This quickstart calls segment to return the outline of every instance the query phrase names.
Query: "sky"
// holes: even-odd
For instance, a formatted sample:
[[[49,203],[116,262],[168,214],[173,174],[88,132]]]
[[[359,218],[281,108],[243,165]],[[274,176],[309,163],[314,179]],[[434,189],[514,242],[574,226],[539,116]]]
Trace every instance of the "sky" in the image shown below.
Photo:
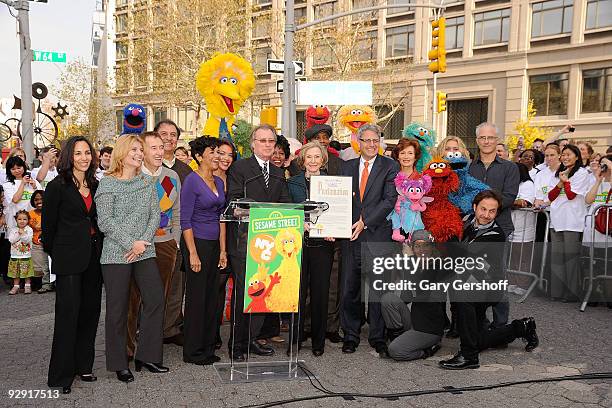
[[[93,13],[95,9],[96,0],[48,0],[47,4],[30,2],[29,18],[30,22],[31,48],[35,50],[66,52],[68,61],[76,60],[80,57],[84,58],[88,63],[91,59],[91,37]],[[20,97],[19,52],[16,20],[11,16],[6,5],[0,2],[0,98],[10,97],[14,94]],[[33,82],[43,82],[49,87],[57,81],[63,64],[58,64],[46,62],[31,62]]]

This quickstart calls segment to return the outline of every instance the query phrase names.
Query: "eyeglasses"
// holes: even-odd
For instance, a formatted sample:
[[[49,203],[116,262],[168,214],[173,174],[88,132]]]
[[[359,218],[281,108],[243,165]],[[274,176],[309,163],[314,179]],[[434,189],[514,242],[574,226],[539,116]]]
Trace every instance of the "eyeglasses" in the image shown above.
[[[360,141],[361,141],[367,145],[368,144],[374,144],[374,145],[379,143],[380,141],[380,139],[361,139],[360,137]]]
[[[276,142],[276,140],[274,139],[254,139],[257,141],[263,144],[275,144]]]
[[[477,140],[481,142],[492,142],[497,140],[499,138],[496,136],[481,136],[477,137]]]

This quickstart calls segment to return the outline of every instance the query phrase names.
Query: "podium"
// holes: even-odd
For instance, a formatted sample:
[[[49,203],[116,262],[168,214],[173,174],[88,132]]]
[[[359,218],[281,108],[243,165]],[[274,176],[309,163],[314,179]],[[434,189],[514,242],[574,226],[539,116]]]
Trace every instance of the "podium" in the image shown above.
[[[213,363],[214,367],[220,380],[225,383],[234,383],[280,381],[307,379],[312,376],[304,361],[299,359],[299,331],[295,325],[299,326],[302,311],[298,307],[298,313],[292,313],[289,334],[289,352],[286,360],[262,361],[250,361],[251,354],[246,352],[246,362],[234,362],[233,352],[228,363]],[[220,218],[221,222],[243,224],[249,224],[249,216],[251,208],[259,208],[285,210],[291,209],[304,211],[304,218],[314,222],[322,212],[327,210],[329,206],[324,202],[307,201],[300,203],[277,203],[257,202],[244,199],[231,201]],[[236,296],[232,296],[232,313],[234,317],[238,306],[242,308],[244,304],[237,304]],[[231,350],[234,350],[236,318],[232,317],[232,339]],[[247,345],[251,343],[251,314],[249,314],[248,323],[248,330],[249,336]],[[295,337],[294,333],[298,333]]]

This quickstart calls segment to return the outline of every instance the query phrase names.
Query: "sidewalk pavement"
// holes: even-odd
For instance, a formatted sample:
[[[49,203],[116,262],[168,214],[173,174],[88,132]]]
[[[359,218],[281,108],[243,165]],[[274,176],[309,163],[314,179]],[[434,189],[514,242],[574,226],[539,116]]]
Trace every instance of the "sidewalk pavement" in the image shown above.
[[[321,394],[307,381],[236,384],[222,384],[212,366],[203,367],[182,363],[182,349],[174,345],[164,345],[164,364],[172,368],[168,374],[135,373],[135,381],[129,384],[120,383],[113,373],[105,371],[104,344],[104,300],[96,344],[95,374],[98,378],[97,383],[85,383],[75,380],[71,394],[54,399],[9,399],[8,390],[46,390],[46,379],[53,328],[55,293],[8,296],[4,285],[0,291],[0,406],[75,407],[234,407]],[[584,313],[579,312],[578,305],[557,303],[541,298],[531,297],[523,304],[511,303],[511,317],[535,316],[541,345],[532,353],[525,352],[521,341],[517,340],[506,349],[485,351],[480,355],[481,368],[477,370],[448,371],[437,368],[438,361],[452,355],[457,349],[459,341],[446,339],[437,355],[427,360],[401,363],[380,359],[364,339],[355,354],[343,355],[338,344],[327,343],[324,356],[315,358],[308,342],[299,355],[328,389],[340,392],[385,393],[468,386],[596,372],[612,372],[612,310],[605,307],[591,307]],[[353,401],[332,398],[282,405],[286,407],[439,407],[445,405],[461,407],[556,407],[612,407],[612,381],[593,380],[532,384],[459,394],[442,394],[402,398],[396,401],[360,397]],[[285,346],[277,346],[276,360],[285,358]],[[225,343],[219,354],[224,362],[228,361]],[[225,341],[229,330],[227,324],[223,331]]]

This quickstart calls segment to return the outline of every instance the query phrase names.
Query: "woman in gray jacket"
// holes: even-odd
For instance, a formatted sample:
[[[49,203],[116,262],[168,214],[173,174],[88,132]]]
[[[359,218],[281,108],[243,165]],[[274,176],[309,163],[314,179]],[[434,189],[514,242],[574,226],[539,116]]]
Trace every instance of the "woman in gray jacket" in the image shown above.
[[[143,367],[154,373],[168,372],[168,368],[161,365],[163,356],[163,324],[164,302],[163,286],[155,260],[155,248],[152,244],[155,232],[160,223],[160,210],[154,178],[141,173],[144,143],[137,135],[124,135],[119,138],[113,151],[109,170],[101,181],[95,197],[98,213],[98,224],[105,237],[100,261],[106,290],[106,363],[108,371],[115,371],[119,380],[127,383],[133,381],[134,377],[129,369],[126,345],[128,304],[130,279],[134,278],[142,297],[142,314],[140,322],[140,339],[135,357],[135,367],[138,372]]]

